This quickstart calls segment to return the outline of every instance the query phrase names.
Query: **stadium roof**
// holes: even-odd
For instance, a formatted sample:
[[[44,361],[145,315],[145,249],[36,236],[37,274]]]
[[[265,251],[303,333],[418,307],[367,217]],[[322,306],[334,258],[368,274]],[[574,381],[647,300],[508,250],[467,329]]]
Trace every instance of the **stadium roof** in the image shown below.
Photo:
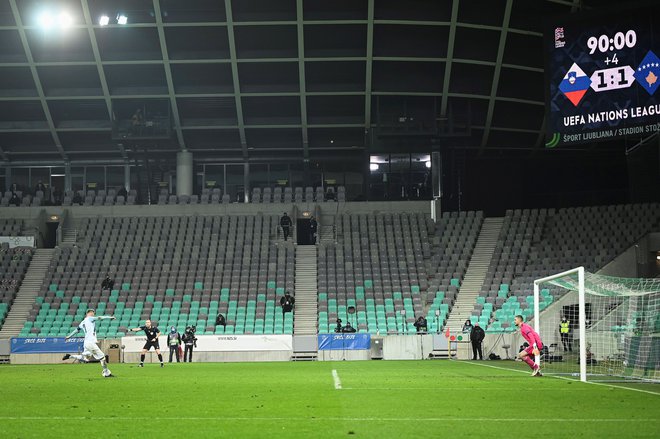
[[[144,102],[169,105],[174,126],[171,139],[148,144],[165,155],[186,148],[199,160],[264,160],[362,156],[374,139],[373,131],[382,125],[394,131],[401,122],[404,136],[382,130],[397,148],[417,134],[427,151],[430,137],[437,144],[483,151],[542,148],[544,123],[543,55],[541,25],[544,15],[567,13],[586,6],[583,1],[543,0],[426,0],[232,0],[60,0],[56,1],[0,0],[0,161],[122,160],[131,157],[137,145],[112,139],[112,111],[129,111]],[[108,16],[108,25],[100,24],[101,16]],[[120,16],[126,17],[126,24],[118,24]]]

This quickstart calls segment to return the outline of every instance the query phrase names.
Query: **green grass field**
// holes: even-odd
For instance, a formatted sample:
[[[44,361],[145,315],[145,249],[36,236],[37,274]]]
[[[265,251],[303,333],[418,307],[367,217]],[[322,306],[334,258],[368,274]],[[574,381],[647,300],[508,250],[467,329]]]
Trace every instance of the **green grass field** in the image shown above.
[[[0,438],[51,437],[256,437],[298,437],[302,438],[337,437],[509,437],[523,436],[573,438],[577,437],[618,438],[660,436],[660,385],[638,385],[632,390],[550,377],[531,378],[521,363],[504,362],[408,361],[365,362],[253,363],[216,363],[168,364],[163,370],[154,363],[142,368],[126,364],[111,364],[115,378],[102,378],[99,364],[74,364],[31,366],[0,366],[0,386],[3,410],[0,414]],[[335,389],[334,369],[342,388]]]

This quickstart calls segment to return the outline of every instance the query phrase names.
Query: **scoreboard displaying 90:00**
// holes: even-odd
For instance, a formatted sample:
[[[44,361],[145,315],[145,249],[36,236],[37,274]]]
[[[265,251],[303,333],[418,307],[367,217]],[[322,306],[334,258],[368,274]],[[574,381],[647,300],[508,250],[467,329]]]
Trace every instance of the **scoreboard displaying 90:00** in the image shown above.
[[[546,125],[547,147],[586,142],[606,141],[621,137],[630,136],[638,140],[660,131],[660,27],[660,6],[635,9],[624,9],[615,14],[578,14],[562,18],[552,18],[546,29],[544,41],[546,56],[545,70],[547,101]]]

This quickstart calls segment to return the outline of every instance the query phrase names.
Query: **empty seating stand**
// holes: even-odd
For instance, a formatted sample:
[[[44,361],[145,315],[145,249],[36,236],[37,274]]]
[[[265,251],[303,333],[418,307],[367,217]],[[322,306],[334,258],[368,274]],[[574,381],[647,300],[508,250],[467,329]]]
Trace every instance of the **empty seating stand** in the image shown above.
[[[401,214],[397,213],[379,214],[340,215],[336,219],[338,243],[319,245],[318,278],[319,332],[333,331],[337,319],[357,325],[358,331],[384,334],[416,332],[413,324],[417,316],[424,315],[425,303],[431,293],[434,298],[441,287],[448,290],[459,282],[458,278],[444,276],[445,272],[450,276],[462,276],[458,263],[464,246],[473,247],[480,223],[473,212],[471,218],[446,218],[446,224],[441,221],[436,225],[429,216],[422,214]],[[450,305],[442,297],[441,302],[445,313],[439,320],[439,325],[443,324]],[[429,319],[429,331],[435,329],[435,314],[433,320]],[[350,316],[347,310],[354,306],[357,312]],[[455,223],[461,223],[454,238]],[[463,223],[470,224],[462,235],[459,231],[464,231]],[[441,272],[440,280],[435,276]],[[471,254],[470,248],[464,254]]]
[[[514,314],[520,314],[529,319],[533,314],[533,280],[552,274],[581,266],[594,273],[599,270],[649,232],[660,230],[660,204],[644,204],[584,207],[574,208],[507,211],[499,241],[472,317],[472,321],[488,322],[488,332],[514,331],[512,322]],[[565,293],[563,289],[554,287],[542,290],[541,310]]]
[[[294,202],[299,203],[319,203],[333,201],[337,201],[337,191],[342,192],[342,201],[345,201],[345,188],[341,185],[335,192],[335,187],[326,187],[328,188],[318,187],[315,188],[311,187],[294,187],[296,188],[278,186],[274,188],[267,187],[263,188],[253,188],[251,194],[250,201],[253,203],[290,203]]]
[[[163,328],[174,325],[181,331],[188,325],[197,325],[199,334],[280,334],[293,332],[293,313],[282,314],[278,299],[286,289],[294,293],[294,250],[292,244],[272,243],[272,233],[278,220],[277,216],[252,216],[202,216],[107,218],[84,219],[80,226],[78,247],[58,249],[41,295],[37,298],[21,336],[60,336],[70,331],[82,318],[87,307],[97,308],[99,314],[114,314],[118,320],[100,322],[98,329],[99,337],[117,337],[149,318]],[[113,291],[101,291],[100,284],[108,273],[115,282]],[[227,327],[214,326],[218,312],[226,316]]]
[[[24,278],[29,266],[33,253],[33,248],[19,247],[10,249],[8,244],[0,244],[0,329],[3,323]],[[0,230],[2,229],[2,225],[0,225]]]

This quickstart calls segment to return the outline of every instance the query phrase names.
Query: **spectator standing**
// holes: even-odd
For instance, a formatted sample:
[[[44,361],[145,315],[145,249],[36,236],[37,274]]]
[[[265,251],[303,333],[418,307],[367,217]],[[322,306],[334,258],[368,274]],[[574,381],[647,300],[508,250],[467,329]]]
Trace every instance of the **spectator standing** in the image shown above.
[[[485,337],[485,332],[480,326],[478,322],[472,327],[470,335],[471,345],[472,343],[473,356],[473,360],[477,360],[477,352],[479,357],[479,360],[483,360],[482,343]]]
[[[118,197],[119,196],[125,197],[123,198],[126,199],[128,195],[126,188],[123,186],[122,185],[117,193]]]
[[[316,237],[317,233],[318,225],[317,221],[314,216],[311,216],[310,221],[310,241],[312,244],[316,244]]]
[[[185,347],[184,350],[184,354],[183,361],[193,362],[192,361],[193,348],[197,347],[196,343],[197,339],[195,336],[196,328],[195,326],[187,326],[182,339]]]
[[[290,231],[292,223],[291,219],[286,212],[285,212],[281,218],[280,221],[280,225],[282,229],[284,237],[284,240],[287,241],[289,234],[290,236]]]

